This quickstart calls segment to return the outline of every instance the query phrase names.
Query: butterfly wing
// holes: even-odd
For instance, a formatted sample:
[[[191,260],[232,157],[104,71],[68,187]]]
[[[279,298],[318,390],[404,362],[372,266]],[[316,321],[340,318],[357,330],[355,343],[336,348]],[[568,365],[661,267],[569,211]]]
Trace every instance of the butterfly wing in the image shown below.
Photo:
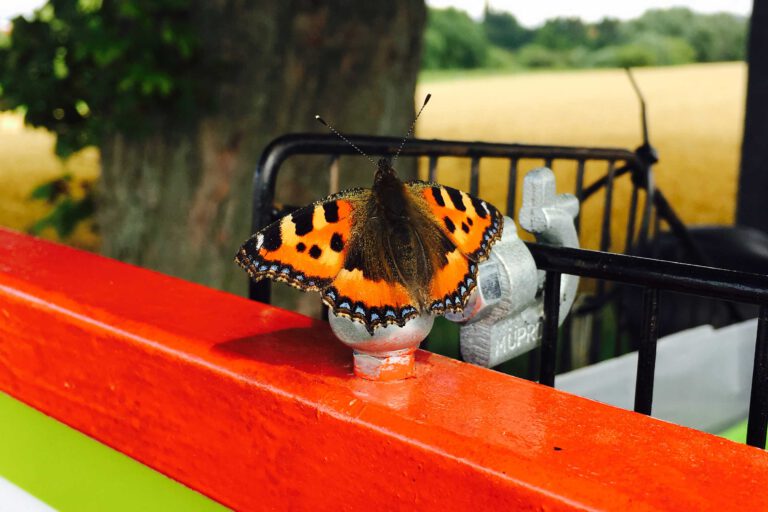
[[[366,189],[356,189],[340,193],[293,212],[254,234],[238,251],[235,260],[255,281],[267,278],[283,282],[305,291],[321,291],[323,301],[336,315],[362,322],[372,334],[375,327],[391,324],[403,325],[409,319],[417,315],[418,311],[408,291],[399,283],[371,277],[367,271],[383,262],[362,260],[356,257],[348,258],[349,252],[358,253],[353,244],[364,243],[360,236],[355,236],[358,231],[358,221],[371,192]]]
[[[370,192],[364,189],[356,189],[337,194],[300,209],[283,217],[255,234],[245,242],[234,259],[256,282],[266,277],[289,284],[304,291],[319,291],[329,286],[342,269],[353,227],[355,211],[363,204]]]
[[[459,312],[463,310],[469,295],[476,285],[477,263],[487,259],[492,245],[501,237],[503,226],[503,216],[493,205],[457,189],[420,181],[413,181],[405,183],[416,204],[420,204],[423,214],[435,222],[456,248],[447,252],[442,259],[442,265],[435,269],[429,288],[430,310],[438,315],[448,311]]]

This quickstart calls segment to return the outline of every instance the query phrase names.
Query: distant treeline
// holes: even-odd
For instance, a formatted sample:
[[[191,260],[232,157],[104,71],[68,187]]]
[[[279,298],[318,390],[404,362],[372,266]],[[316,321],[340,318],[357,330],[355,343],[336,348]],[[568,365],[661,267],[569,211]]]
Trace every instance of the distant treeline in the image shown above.
[[[672,65],[689,63],[745,60],[747,18],[727,13],[699,14],[685,8],[656,9],[647,11],[640,17],[627,21],[607,17],[596,23],[586,23],[579,18],[563,17],[548,20],[540,27],[531,29],[521,26],[513,14],[487,9],[481,21],[474,21],[464,10],[449,9],[430,9],[426,31],[422,67],[428,69],[509,68],[580,68]]]

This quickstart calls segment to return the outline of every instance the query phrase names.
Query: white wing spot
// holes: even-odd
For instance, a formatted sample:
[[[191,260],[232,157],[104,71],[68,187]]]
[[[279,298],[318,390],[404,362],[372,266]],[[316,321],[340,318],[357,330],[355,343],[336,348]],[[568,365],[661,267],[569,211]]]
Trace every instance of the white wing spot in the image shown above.
[[[262,247],[264,240],[264,235],[260,233],[256,235],[256,238],[255,249],[258,250]]]
[[[485,201],[481,201],[481,204],[486,213],[486,214],[490,214],[490,212]]]

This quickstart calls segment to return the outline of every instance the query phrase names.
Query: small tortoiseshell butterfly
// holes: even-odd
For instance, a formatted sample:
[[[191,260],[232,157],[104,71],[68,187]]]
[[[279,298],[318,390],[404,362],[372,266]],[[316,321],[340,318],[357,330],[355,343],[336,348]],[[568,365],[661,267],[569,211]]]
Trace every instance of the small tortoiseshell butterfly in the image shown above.
[[[400,326],[423,311],[435,314],[462,311],[471,292],[476,287],[477,263],[487,258],[491,247],[501,236],[503,225],[502,215],[494,206],[457,189],[420,181],[401,182],[388,159],[380,159],[372,189],[351,189],[328,197],[282,218],[253,235],[240,249],[234,260],[256,281],[266,277],[289,284],[304,291],[320,291],[323,301],[336,315],[362,322],[371,335],[376,327],[395,323]]]

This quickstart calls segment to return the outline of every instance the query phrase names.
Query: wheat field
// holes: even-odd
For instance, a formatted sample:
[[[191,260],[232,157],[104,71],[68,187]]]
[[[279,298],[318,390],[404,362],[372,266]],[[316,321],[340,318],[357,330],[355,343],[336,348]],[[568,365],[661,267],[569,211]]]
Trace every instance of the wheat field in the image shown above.
[[[638,101],[623,70],[589,70],[492,76],[420,83],[417,93],[417,105],[428,91],[433,97],[416,127],[420,137],[540,144],[615,147],[633,149],[642,142]],[[746,87],[746,65],[742,62],[635,69],[635,77],[646,99],[651,141],[659,152],[660,161],[655,170],[657,184],[687,224],[728,224],[733,222]],[[484,160],[480,169],[480,196],[500,206],[505,204],[507,162]],[[621,249],[627,217],[620,212],[626,211],[630,190],[628,180],[622,179],[617,184],[614,201],[616,215],[612,222],[613,248]],[[584,207],[582,242],[586,247],[597,247],[599,215],[602,211],[603,198],[593,196]],[[438,179],[445,184],[468,189],[468,161],[448,160],[438,165]],[[574,192],[575,165],[559,166],[555,166],[559,191]],[[606,170],[587,166],[587,182]],[[422,176],[427,175],[422,164]]]
[[[468,77],[455,76],[445,80],[422,80],[415,95],[418,105],[428,91],[433,97],[417,126],[418,137],[546,144],[635,148],[641,141],[638,104],[623,70],[590,70]],[[743,62],[638,69],[634,74],[647,99],[651,138],[662,159],[655,170],[658,184],[685,222],[693,224],[727,224],[733,221],[747,69]],[[53,137],[45,131],[25,128],[18,114],[0,113],[0,224],[22,231],[46,213],[48,205],[26,199],[34,186],[67,172],[79,179],[98,178],[98,153],[91,148],[61,163],[53,154]],[[488,160],[481,165],[481,197],[503,206],[507,184],[506,163]],[[437,171],[441,183],[468,189],[468,161],[441,160]],[[597,246],[596,224],[603,200],[593,197],[583,212],[583,242],[588,248]],[[85,225],[76,231],[71,242],[80,247],[96,248],[99,238]],[[572,191],[575,170],[555,165],[559,191]],[[623,240],[623,221],[618,214],[612,227],[614,246]],[[613,200],[619,209],[628,196],[628,185],[624,179]],[[55,239],[55,233],[47,232],[43,235]]]

